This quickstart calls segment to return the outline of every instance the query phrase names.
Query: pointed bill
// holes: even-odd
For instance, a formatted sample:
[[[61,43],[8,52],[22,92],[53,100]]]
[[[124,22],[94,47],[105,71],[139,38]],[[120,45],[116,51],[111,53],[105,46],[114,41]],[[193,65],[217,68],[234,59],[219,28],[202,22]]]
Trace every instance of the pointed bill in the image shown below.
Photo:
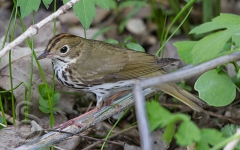
[[[48,55],[49,57],[49,53],[46,49],[40,56],[38,56],[37,60],[38,58],[38,60],[46,58]]]

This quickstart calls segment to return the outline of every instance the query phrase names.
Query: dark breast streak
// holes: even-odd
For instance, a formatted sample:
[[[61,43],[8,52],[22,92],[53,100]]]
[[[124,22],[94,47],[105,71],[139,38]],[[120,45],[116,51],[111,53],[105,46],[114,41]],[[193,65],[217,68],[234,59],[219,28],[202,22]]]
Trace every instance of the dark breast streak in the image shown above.
[[[75,81],[77,80],[73,81],[72,78],[73,78],[72,75],[72,71],[69,69],[62,67],[59,66],[53,63],[53,66],[54,72],[58,80],[64,85],[70,88],[82,90],[84,90],[88,91],[91,86],[84,84],[80,81]]]

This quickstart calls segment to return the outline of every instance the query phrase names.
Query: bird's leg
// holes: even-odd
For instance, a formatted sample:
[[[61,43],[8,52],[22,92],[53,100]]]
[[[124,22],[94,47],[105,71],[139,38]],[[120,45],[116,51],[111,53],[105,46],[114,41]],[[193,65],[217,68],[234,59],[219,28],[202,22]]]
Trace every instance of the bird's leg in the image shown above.
[[[66,122],[55,127],[55,129],[59,129],[61,130],[67,127],[67,126],[75,124],[80,127],[83,125],[79,124],[76,124],[75,122],[80,119],[88,115],[94,114],[94,113],[98,111],[104,106],[109,106],[111,105],[113,100],[114,100],[122,94],[128,90],[125,90],[121,91],[107,99],[105,103],[104,104],[103,106],[103,100],[99,100],[99,102],[98,102],[96,107],[93,109],[81,115]]]
[[[121,91],[107,99],[104,105],[105,106],[110,106],[111,105],[113,100],[114,100],[122,94],[128,90],[124,90],[122,91]]]

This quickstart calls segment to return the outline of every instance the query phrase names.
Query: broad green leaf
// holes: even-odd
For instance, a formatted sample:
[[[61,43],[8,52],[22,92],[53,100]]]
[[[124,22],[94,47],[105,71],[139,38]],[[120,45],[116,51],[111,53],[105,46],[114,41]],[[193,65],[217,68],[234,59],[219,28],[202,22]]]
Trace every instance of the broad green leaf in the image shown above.
[[[237,33],[233,35],[232,40],[232,41],[235,45],[236,46],[240,46],[240,33]]]
[[[46,8],[48,9],[50,4],[51,4],[53,0],[42,0]]]
[[[163,127],[164,121],[165,119],[170,117],[171,115],[171,113],[167,110],[160,106],[158,102],[154,101],[150,101],[152,102],[147,102],[146,106],[148,118],[151,131],[153,131],[157,128],[159,127]]]
[[[217,72],[216,69],[203,73],[196,82],[194,87],[199,93],[200,98],[202,99],[210,105],[215,106],[225,106],[231,103],[234,99],[236,95],[236,87],[234,83],[232,82],[230,77],[223,71],[221,71]]]
[[[109,0],[97,0],[95,1],[97,5],[105,9],[105,10],[109,10]]]
[[[133,36],[126,36],[124,39],[124,44],[127,44],[129,42],[137,43],[137,41],[133,38],[131,37]]]
[[[48,114],[49,112],[50,114],[50,110],[49,109],[42,106],[37,107],[44,113]]]
[[[189,121],[185,121],[181,123],[179,127],[177,132],[176,132],[175,136],[177,143],[181,146],[186,146],[192,144],[192,143],[200,140],[201,138],[201,134],[199,129],[193,122]]]
[[[107,39],[103,41],[111,44],[113,44],[118,45],[119,43],[120,42],[114,39]]]
[[[218,57],[223,51],[225,45],[232,37],[234,35],[240,34],[240,30],[239,26],[240,22],[240,18],[238,15],[226,14],[221,14],[221,15],[213,19],[212,22],[205,23],[193,29],[190,33],[200,34],[205,33],[212,31],[219,30],[221,29],[221,31],[216,32],[209,35],[198,41],[191,51],[193,64],[196,64],[204,62],[214,58]]]
[[[47,100],[48,98],[48,93],[50,97],[52,96],[52,92],[51,88],[47,85],[43,84],[41,84],[38,86],[38,90],[43,99]]]
[[[115,0],[109,0],[109,8],[111,9],[115,9],[117,6],[117,4]]]
[[[192,52],[193,47],[195,46],[197,42],[195,41],[183,41],[181,42],[177,42],[173,44],[176,48],[177,46],[179,57],[180,55],[181,60],[185,61],[188,65],[189,64],[193,63],[192,58],[193,57]]]
[[[203,150],[210,149],[210,146],[209,145],[213,146],[222,141],[225,139],[224,135],[222,133],[215,129],[211,129],[205,128],[207,129],[202,129],[201,132],[201,140],[196,143],[196,146],[197,150]]]
[[[96,15],[95,6],[94,0],[81,0],[73,6],[73,9],[75,14],[79,19],[84,28],[87,29],[89,28],[91,23],[93,19]]]
[[[225,136],[227,138],[234,135],[235,134],[237,129],[240,128],[240,126],[238,125],[233,124],[229,124],[225,126],[221,129],[221,131]],[[240,141],[235,148],[239,150],[240,148]]]
[[[163,139],[168,143],[170,143],[171,142],[174,135],[175,128],[175,124],[173,123],[169,123],[171,124],[168,124],[165,130],[163,135]]]
[[[53,106],[57,104],[59,102],[60,98],[60,93],[55,93],[54,95]]]
[[[145,52],[145,50],[142,46],[137,43],[127,43],[126,46],[127,48],[137,51],[141,52]]]
[[[41,0],[18,0],[18,6],[20,6],[21,17],[23,18],[29,15],[33,10],[37,11],[39,8]]]
[[[229,14],[221,13],[220,16],[216,17],[217,18],[212,19],[212,22],[208,22],[203,24],[199,26],[194,28],[194,29],[190,31],[190,34],[200,34],[205,33],[216,30],[223,29],[227,29],[225,28],[232,30],[230,29],[235,29],[239,27],[240,21],[240,16],[232,14]]]
[[[193,55],[192,60],[193,60],[193,64],[196,64],[207,61],[214,58],[218,57],[219,54],[223,49],[228,40],[229,40],[234,33],[239,32],[240,32],[240,28],[235,28],[231,30],[226,30],[217,32],[209,35],[198,41],[194,47],[193,48],[191,54]]]
[[[47,108],[49,108],[48,103],[48,101],[43,99],[41,96],[38,101],[40,105],[41,106]]]

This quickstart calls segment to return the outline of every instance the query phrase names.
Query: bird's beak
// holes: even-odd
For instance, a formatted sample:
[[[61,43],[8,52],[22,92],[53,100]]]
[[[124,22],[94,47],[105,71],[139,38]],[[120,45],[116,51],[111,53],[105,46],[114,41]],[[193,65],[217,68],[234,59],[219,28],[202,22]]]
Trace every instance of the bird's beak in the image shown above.
[[[37,59],[39,60],[42,59],[49,57],[50,53],[49,55],[49,51],[45,50],[40,56],[39,55]]]

